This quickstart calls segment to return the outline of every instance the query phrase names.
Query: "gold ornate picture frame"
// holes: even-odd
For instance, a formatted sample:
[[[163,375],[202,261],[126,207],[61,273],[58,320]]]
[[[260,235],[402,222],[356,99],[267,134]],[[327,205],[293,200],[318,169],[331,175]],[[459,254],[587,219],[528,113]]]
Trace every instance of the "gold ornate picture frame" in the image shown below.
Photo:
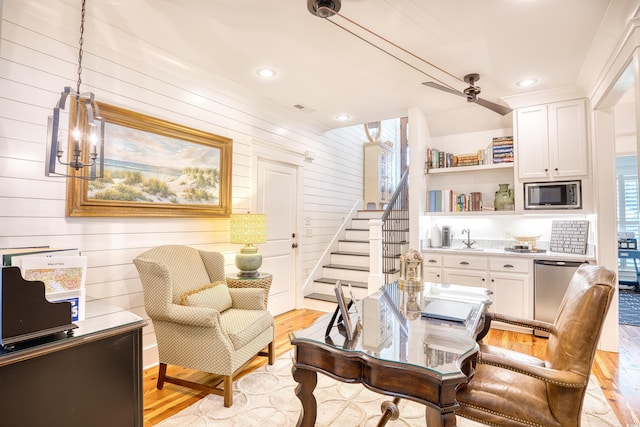
[[[227,217],[231,214],[232,139],[194,129],[104,103],[99,103],[100,114],[105,120],[105,178],[90,181],[71,178],[67,180],[67,195],[66,216],[145,217]]]

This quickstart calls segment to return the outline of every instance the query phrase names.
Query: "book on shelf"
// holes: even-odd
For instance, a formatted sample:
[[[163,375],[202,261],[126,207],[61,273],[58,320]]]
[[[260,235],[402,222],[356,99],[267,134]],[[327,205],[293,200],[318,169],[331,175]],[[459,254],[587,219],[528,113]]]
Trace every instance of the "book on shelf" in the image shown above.
[[[505,136],[501,137],[493,137],[492,139],[492,143],[494,146],[505,145],[513,145],[513,136]]]
[[[30,256],[22,258],[20,267],[23,278],[30,281],[42,281],[45,286],[45,297],[49,302],[68,301],[72,303],[72,317],[74,321],[85,319],[85,288],[87,265],[87,256],[77,256]]]
[[[513,147],[511,146],[507,147],[494,147],[492,151],[494,154],[511,153],[515,152],[514,151]]]
[[[480,192],[471,192],[471,211],[481,211],[482,209],[482,193]]]
[[[442,192],[439,190],[431,190],[429,193],[429,211],[432,212],[441,212],[442,210]]]
[[[505,163],[513,163],[514,161],[514,157],[503,157],[501,158],[494,158],[494,164]]]
[[[50,256],[54,255],[61,256],[79,256],[81,252],[76,248],[52,248],[48,246],[37,246],[35,247],[7,248],[0,249],[0,253],[2,254],[2,266],[16,266],[20,267],[20,262],[24,257],[37,256]]]

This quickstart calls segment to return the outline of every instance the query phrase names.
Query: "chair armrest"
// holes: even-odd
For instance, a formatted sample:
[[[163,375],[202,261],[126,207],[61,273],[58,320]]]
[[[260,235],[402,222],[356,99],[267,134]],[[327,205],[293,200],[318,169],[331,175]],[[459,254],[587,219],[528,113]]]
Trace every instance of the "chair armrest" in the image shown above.
[[[527,328],[534,328],[532,329],[548,332],[550,333],[555,332],[555,325],[551,323],[536,320],[524,319],[508,315],[497,313],[489,312],[488,315],[492,322],[498,322],[512,325]]]
[[[240,309],[263,310],[267,310],[264,303],[265,295],[265,290],[260,288],[228,288],[232,299],[232,307]]]
[[[219,325],[220,313],[215,309],[208,307],[186,306],[175,304],[170,304],[167,311],[165,313],[155,315],[151,320],[157,320],[168,321],[189,326],[208,327],[212,327]]]
[[[502,357],[497,355],[480,352],[477,363],[494,366],[500,368],[513,371],[521,374],[530,376],[542,381],[548,382],[558,386],[569,388],[578,388],[585,387],[588,382],[588,377],[569,371],[563,371],[541,366],[527,364],[520,361]]]

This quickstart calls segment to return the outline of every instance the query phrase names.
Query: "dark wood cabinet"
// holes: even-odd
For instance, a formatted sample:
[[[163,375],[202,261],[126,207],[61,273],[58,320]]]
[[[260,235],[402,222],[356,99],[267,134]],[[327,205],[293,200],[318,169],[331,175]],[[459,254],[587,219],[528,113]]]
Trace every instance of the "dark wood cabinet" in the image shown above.
[[[142,329],[147,323],[140,317],[99,300],[87,302],[87,319],[77,322],[78,327],[72,336],[60,333],[17,344],[13,351],[0,351],[0,425],[29,427],[44,426],[87,427],[143,426],[142,373]]]

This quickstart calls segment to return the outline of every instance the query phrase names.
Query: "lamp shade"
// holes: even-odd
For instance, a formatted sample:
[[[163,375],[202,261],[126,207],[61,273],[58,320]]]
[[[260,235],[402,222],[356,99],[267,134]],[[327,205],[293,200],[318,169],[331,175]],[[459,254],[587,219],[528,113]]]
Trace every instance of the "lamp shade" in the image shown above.
[[[246,244],[236,256],[235,263],[237,268],[240,270],[238,274],[243,277],[259,277],[258,270],[262,264],[262,256],[253,244],[262,243],[266,242],[266,214],[232,214],[230,218],[230,239],[231,243]]]
[[[266,214],[251,214],[232,214],[230,217],[230,243],[251,244],[266,243]]]

